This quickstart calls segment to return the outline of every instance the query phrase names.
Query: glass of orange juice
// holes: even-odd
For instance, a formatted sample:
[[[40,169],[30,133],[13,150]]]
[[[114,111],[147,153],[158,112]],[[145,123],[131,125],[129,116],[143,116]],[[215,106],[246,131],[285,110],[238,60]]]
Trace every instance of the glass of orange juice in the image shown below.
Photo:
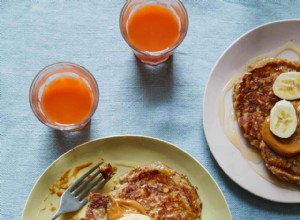
[[[50,127],[64,131],[74,131],[82,129],[90,120],[97,107],[99,98],[99,92],[97,83],[94,77],[88,70],[81,66],[70,62],[59,62],[47,66],[38,73],[31,84],[30,93],[30,104],[33,111],[37,118],[43,123]]]
[[[180,0],[127,0],[121,11],[119,23],[120,23],[120,29],[123,37],[138,58],[143,62],[147,64],[154,65],[160,64],[166,60],[172,55],[174,51],[184,39],[186,35],[188,27],[188,16],[184,6],[183,5]]]

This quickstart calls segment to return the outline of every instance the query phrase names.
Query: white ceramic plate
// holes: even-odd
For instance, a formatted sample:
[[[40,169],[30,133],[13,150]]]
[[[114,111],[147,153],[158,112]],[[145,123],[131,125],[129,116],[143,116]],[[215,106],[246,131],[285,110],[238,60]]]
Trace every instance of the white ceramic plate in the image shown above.
[[[232,87],[228,87],[228,83],[244,70],[246,69],[248,61],[263,54],[267,57],[270,52],[279,48],[288,42],[292,42],[300,48],[300,20],[285,20],[266,24],[256,28],[248,32],[235,41],[221,56],[213,68],[208,81],[205,93],[203,109],[203,119],[204,129],[208,144],[215,159],[226,174],[239,185],[250,192],[258,196],[269,200],[286,203],[296,203],[300,202],[300,188],[290,186],[281,184],[277,179],[270,175],[262,163],[255,164],[250,160],[246,159],[238,148],[232,143],[237,140],[231,141],[225,133],[223,127],[222,120],[225,121],[225,127],[227,122],[234,121],[234,124],[228,125],[233,129],[237,129],[237,135],[243,145],[247,145],[238,128],[237,122],[232,119],[228,119],[233,110],[232,103]],[[284,52],[279,56],[291,59],[299,58],[294,53],[288,52]],[[225,96],[224,90],[229,89]]]
[[[22,220],[48,219],[53,215],[54,211],[50,211],[52,207],[57,207],[59,203],[59,197],[55,195],[50,195],[48,188],[52,184],[56,182],[57,180],[66,170],[87,162],[98,162],[102,158],[106,161],[111,163],[118,168],[118,172],[103,190],[105,192],[111,190],[116,179],[122,174],[130,169],[134,166],[145,164],[156,161],[161,161],[187,176],[190,180],[192,184],[198,188],[198,193],[203,203],[202,220],[211,220],[218,219],[231,220],[231,215],[222,193],[213,179],[205,169],[191,156],[177,147],[169,143],[157,139],[140,136],[116,136],[96,140],[81,145],[75,148],[63,155],[47,168],[36,183],[29,196],[22,215]],[[60,217],[60,219],[72,219],[73,214]],[[84,213],[84,209],[77,213],[81,218]],[[86,173],[86,170],[81,171]]]

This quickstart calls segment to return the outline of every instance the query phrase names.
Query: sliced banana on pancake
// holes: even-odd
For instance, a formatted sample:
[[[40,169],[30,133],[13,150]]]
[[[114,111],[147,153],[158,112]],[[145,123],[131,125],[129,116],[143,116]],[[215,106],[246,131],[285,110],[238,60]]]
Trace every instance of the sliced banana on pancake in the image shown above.
[[[270,117],[270,130],[271,130],[273,134],[281,138],[289,138],[296,131],[297,125],[297,116],[296,111],[291,102],[284,100],[282,100],[277,102],[271,110]]]
[[[287,72],[279,75],[276,79],[273,85],[273,91],[275,95],[282,99],[290,100],[299,99],[300,97],[300,72]]]

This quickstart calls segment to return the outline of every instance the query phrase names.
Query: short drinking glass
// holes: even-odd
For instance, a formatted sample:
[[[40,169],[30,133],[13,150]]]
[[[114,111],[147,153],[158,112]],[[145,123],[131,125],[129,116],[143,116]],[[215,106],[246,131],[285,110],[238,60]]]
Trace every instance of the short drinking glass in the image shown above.
[[[134,54],[143,62],[147,64],[154,65],[160,64],[169,58],[184,39],[186,35],[188,27],[188,16],[184,6],[183,5],[180,0],[127,0],[121,11],[119,23],[121,32],[123,37],[127,43],[133,50]]]

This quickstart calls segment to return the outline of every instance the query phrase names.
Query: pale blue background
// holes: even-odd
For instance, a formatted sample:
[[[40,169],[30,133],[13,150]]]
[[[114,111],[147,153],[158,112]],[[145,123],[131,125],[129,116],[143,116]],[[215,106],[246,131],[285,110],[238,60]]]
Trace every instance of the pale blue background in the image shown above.
[[[145,67],[137,61],[122,38],[118,26],[119,13],[124,2],[120,0],[68,1],[34,1],[0,0],[0,68],[1,104],[0,117],[1,121],[0,208],[0,219],[7,220],[20,219],[25,202],[30,191],[37,179],[50,164],[63,153],[86,141],[111,135],[134,134],[151,136],[171,142],[190,153],[205,166],[215,179],[226,197],[234,219],[300,219],[300,204],[279,204],[259,198],[242,189],[228,178],[213,159],[204,136],[202,122],[202,105],[205,86],[211,69],[223,51],[238,37],[249,30],[259,25],[276,20],[300,17],[300,1],[261,1],[223,0],[211,1],[189,0],[183,1],[188,11],[190,24],[187,36],[171,60],[162,66],[154,68]],[[93,73],[99,84],[100,92],[100,102],[91,124],[80,133],[65,134],[46,127],[35,118],[29,106],[28,94],[31,82],[36,73],[46,65],[58,61],[70,61],[83,65]]]

